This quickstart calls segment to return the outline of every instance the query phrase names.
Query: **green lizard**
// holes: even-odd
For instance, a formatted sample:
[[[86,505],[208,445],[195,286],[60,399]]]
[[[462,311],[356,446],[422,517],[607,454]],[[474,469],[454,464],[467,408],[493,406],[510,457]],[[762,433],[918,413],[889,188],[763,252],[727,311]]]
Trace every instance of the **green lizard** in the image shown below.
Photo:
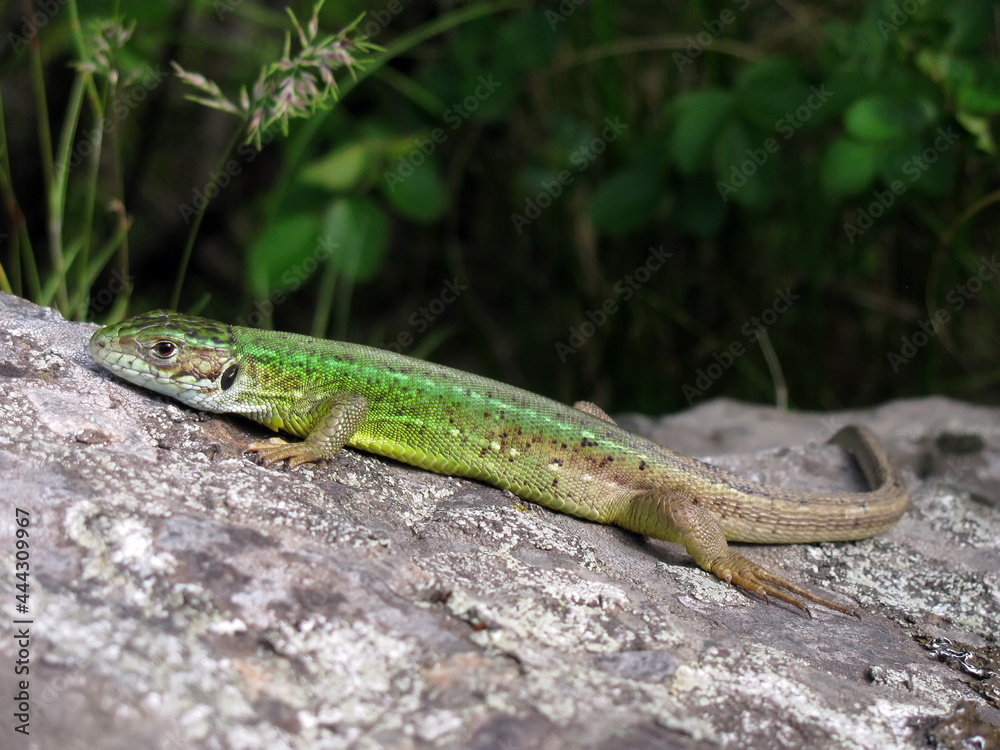
[[[487,378],[370,347],[247,328],[161,310],[142,314],[94,333],[89,350],[101,365],[127,380],[208,412],[239,413],[274,430],[305,438],[293,444],[276,438],[246,446],[268,465],[287,459],[290,467],[333,457],[344,445],[388,457],[434,472],[480,480],[552,509],[683,545],[699,566],[722,579],[766,598],[772,596],[809,612],[804,599],[851,615],[855,610],[775,574],[730,548],[726,542],[783,543],[849,540],[872,536],[890,528],[907,508],[909,497],[904,481],[874,437],[863,427],[846,427],[830,439],[853,452],[872,490],[866,493],[806,493],[755,484],[623,430],[596,406],[583,401],[572,407]]]

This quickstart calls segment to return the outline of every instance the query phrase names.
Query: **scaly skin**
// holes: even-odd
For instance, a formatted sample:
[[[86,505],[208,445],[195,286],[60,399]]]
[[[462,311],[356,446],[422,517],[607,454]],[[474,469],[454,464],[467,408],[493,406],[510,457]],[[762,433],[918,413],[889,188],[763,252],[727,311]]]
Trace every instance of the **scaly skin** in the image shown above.
[[[727,546],[727,541],[782,543],[848,540],[873,536],[893,526],[910,500],[904,482],[875,438],[862,427],[846,427],[831,440],[854,452],[873,491],[865,493],[804,493],[751,483],[695,459],[674,452],[618,427],[597,407],[584,401],[573,407],[482,377],[370,347],[234,326],[167,311],[153,311],[95,332],[89,347],[97,362],[121,377],[205,411],[242,414],[274,430],[305,438],[296,444],[276,439],[247,446],[267,464],[287,459],[291,466],[332,457],[344,445],[392,458],[434,472],[477,479],[553,509],[684,545],[700,567],[751,592],[780,599],[809,612],[802,598],[848,614],[856,611],[770,572]]]

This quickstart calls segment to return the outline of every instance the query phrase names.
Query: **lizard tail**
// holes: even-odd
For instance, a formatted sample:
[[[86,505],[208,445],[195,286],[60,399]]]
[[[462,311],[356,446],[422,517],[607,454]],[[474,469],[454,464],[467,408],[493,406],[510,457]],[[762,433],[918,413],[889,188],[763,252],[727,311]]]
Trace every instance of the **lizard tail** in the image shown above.
[[[843,539],[864,538],[884,532],[895,524],[908,507],[910,498],[908,488],[901,472],[890,458],[883,444],[871,431],[864,427],[852,425],[842,428],[827,442],[840,446],[850,452],[858,464],[869,487],[869,493],[854,493],[851,499],[855,502],[863,500],[866,512],[864,527],[859,535],[842,537]]]
[[[847,449],[856,460],[869,487],[868,492],[827,492],[803,493],[760,487],[743,486],[718,489],[718,494],[707,493],[704,502],[719,518],[728,540],[741,542],[793,543],[858,540],[885,532],[895,524],[909,505],[909,493],[903,476],[890,460],[884,446],[866,427],[848,426],[836,433],[829,442]],[[753,508],[755,523],[749,524],[732,510],[741,508]]]

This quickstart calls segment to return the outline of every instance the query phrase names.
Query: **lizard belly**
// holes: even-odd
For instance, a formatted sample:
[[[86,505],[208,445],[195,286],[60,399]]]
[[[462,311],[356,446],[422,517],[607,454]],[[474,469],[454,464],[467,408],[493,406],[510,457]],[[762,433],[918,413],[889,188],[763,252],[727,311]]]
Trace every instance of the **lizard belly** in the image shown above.
[[[539,454],[503,452],[490,445],[478,450],[458,452],[433,448],[434,442],[419,447],[397,439],[360,432],[347,442],[350,447],[388,457],[433,472],[479,480],[496,487],[508,490],[519,497],[561,512],[596,521],[606,522],[609,517],[609,509],[634,491],[604,474],[568,470],[563,462],[553,459],[546,459]]]

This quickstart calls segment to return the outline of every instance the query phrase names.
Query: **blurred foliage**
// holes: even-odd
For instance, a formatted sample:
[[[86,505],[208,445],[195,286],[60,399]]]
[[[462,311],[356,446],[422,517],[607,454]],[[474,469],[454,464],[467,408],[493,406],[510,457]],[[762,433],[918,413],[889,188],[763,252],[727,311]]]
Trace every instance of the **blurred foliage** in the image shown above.
[[[771,402],[786,389],[792,406],[827,409],[931,392],[994,402],[1000,392],[997,127],[1000,99],[1000,37],[994,4],[983,0],[768,4],[739,0],[677,4],[599,0],[449,4],[326,2],[318,26],[334,34],[367,12],[354,30],[384,48],[356,78],[338,72],[340,102],[278,132],[264,131],[260,152],[232,116],[188,102],[170,63],[215,82],[232,103],[263,69],[279,73],[289,21],[284,4],[249,0],[192,0],[170,4],[101,0],[80,4],[79,29],[63,3],[29,5],[45,22],[34,32],[23,3],[2,10],[8,34],[0,56],[1,174],[8,236],[0,246],[1,286],[98,321],[167,304],[176,274],[183,274],[182,308],[222,319],[381,345],[493,376],[569,402],[586,397],[614,410],[668,411],[718,395]],[[92,128],[112,112],[100,157],[66,173],[65,205],[38,197],[53,194],[37,155],[75,107],[85,115],[70,146],[76,154]],[[82,34],[108,21],[131,31],[114,64],[131,76],[111,85],[108,74],[78,93]],[[75,288],[51,253],[54,210],[76,244],[114,249],[90,254]],[[199,220],[191,265],[183,270],[182,249]],[[310,18],[311,3],[288,2],[296,18]],[[37,105],[42,80],[48,110]]]

